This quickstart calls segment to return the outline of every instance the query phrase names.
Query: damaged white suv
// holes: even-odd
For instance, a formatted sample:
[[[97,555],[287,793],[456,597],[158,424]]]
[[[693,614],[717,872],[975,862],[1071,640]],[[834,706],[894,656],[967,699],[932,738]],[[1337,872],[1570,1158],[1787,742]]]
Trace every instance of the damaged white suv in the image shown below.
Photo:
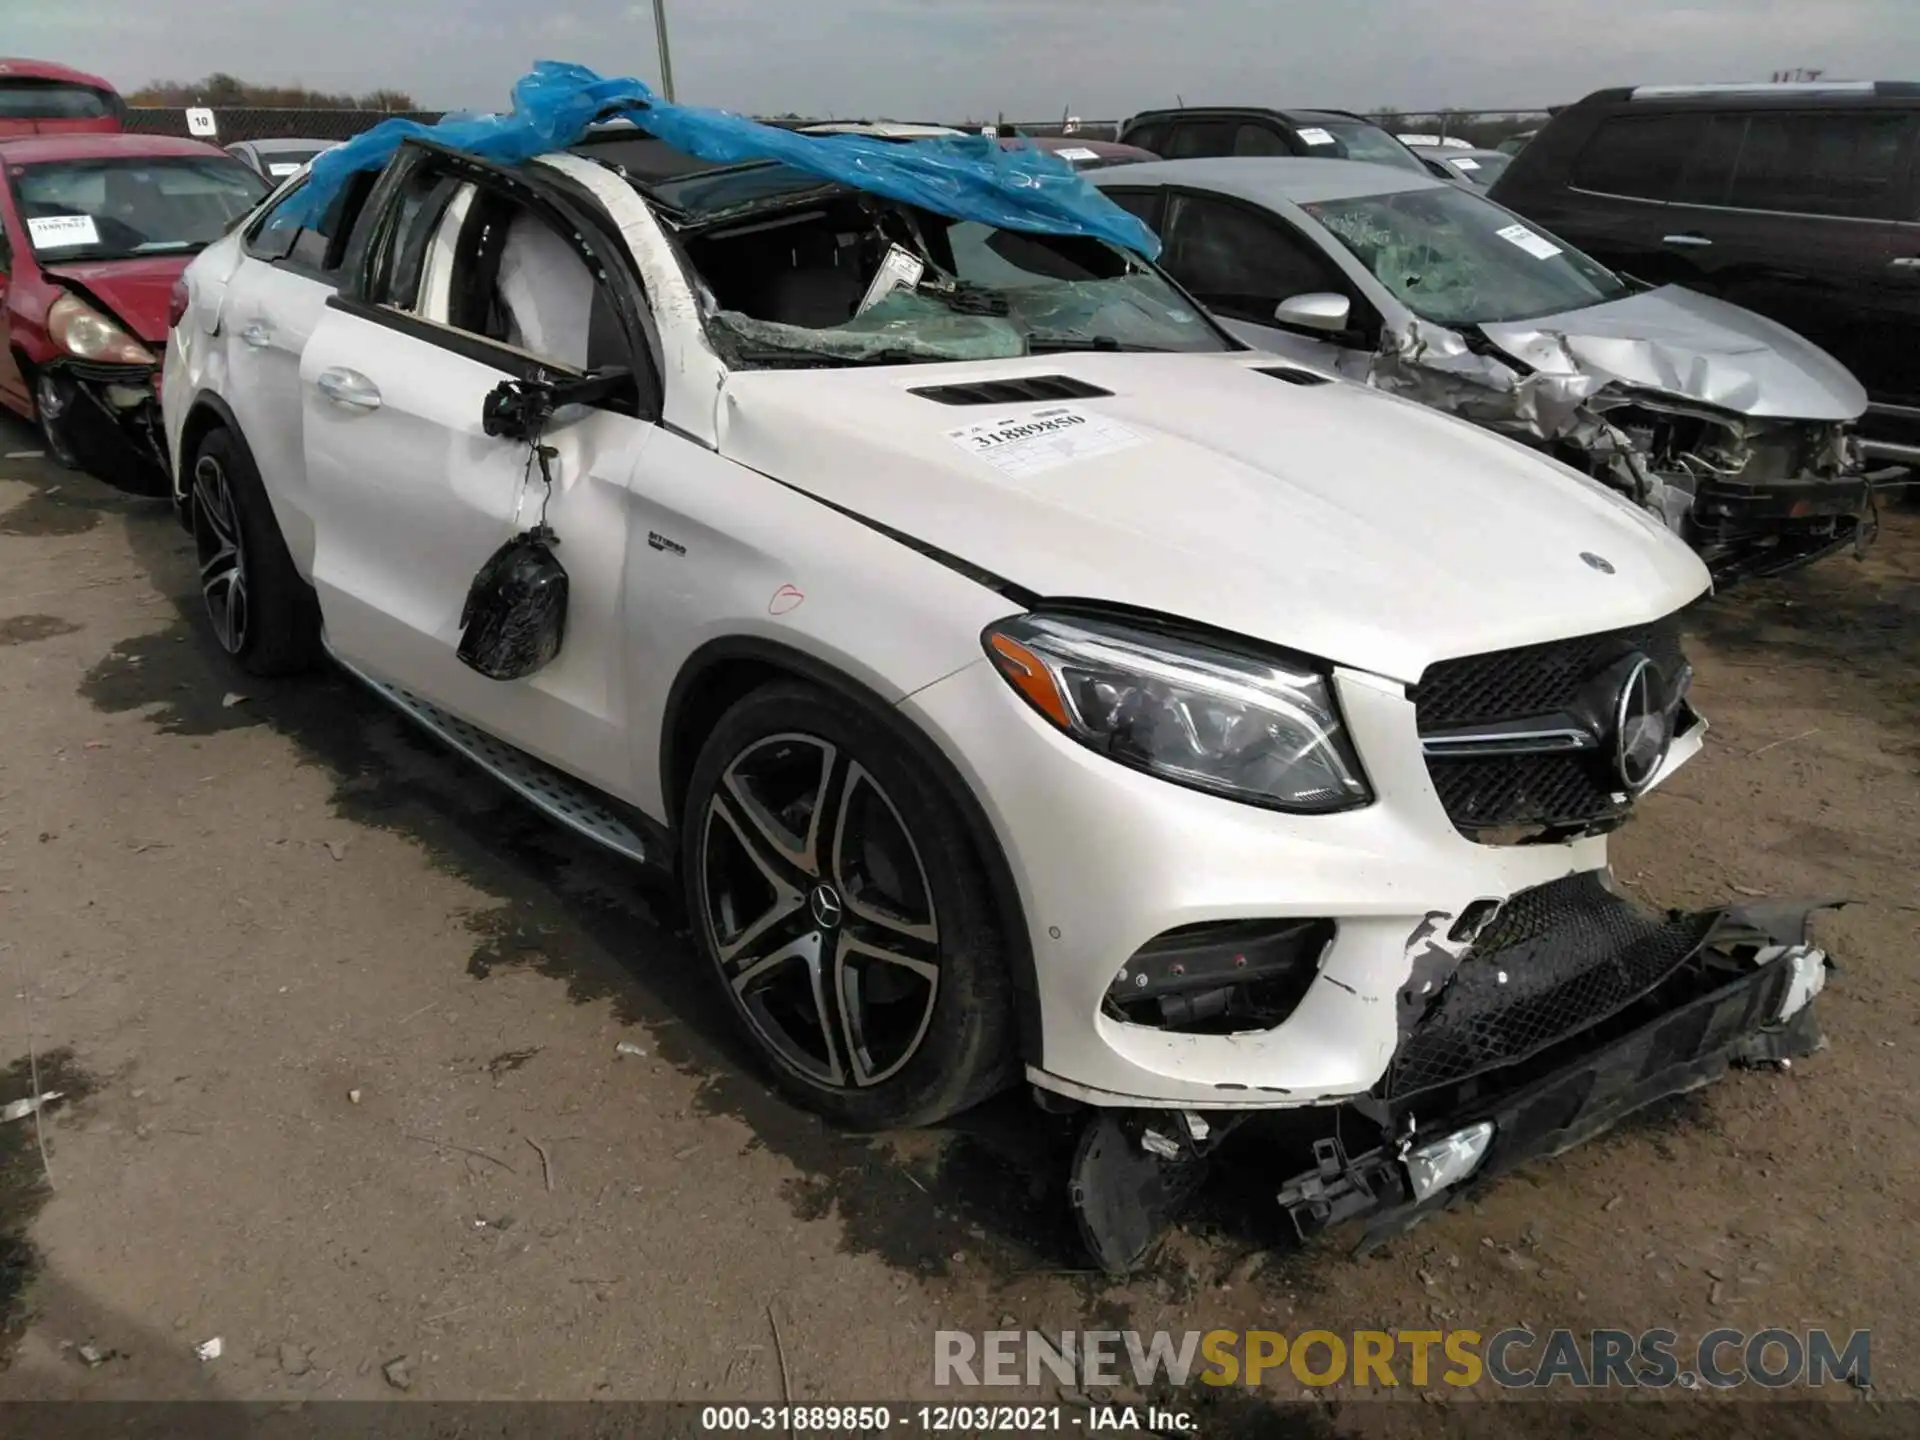
[[[963,222],[775,163],[711,167],[628,127],[507,168],[416,141],[341,191],[310,226],[274,226],[299,184],[191,266],[165,368],[166,427],[218,640],[254,673],[295,671],[326,653],[556,819],[620,852],[682,871],[695,934],[747,1033],[791,1096],[842,1123],[869,1129],[938,1120],[1024,1077],[1044,1103],[1086,1111],[1072,1193],[1092,1251],[1116,1271],[1135,1263],[1235,1121],[1262,1110],[1318,1106],[1327,1137],[1280,1198],[1303,1230],[1366,1214],[1382,1234],[1484,1179],[1727,1067],[1806,1050],[1825,958],[1805,942],[1805,908],[1648,915],[1609,888],[1605,834],[1702,744],[1676,617],[1708,587],[1703,565],[1653,518],[1589,480],[1468,424],[1239,346],[1153,266],[1102,241]]]

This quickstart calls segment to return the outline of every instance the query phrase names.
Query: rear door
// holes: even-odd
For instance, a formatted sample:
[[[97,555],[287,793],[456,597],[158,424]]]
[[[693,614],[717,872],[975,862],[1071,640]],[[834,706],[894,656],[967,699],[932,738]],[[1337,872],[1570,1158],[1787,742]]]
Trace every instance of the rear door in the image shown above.
[[[1670,214],[1672,201],[1686,179],[1690,163],[1708,148],[1713,117],[1704,111],[1642,111],[1637,108],[1605,117],[1574,158],[1566,188],[1552,195],[1528,198],[1520,212],[1551,232],[1562,236],[1607,265],[1651,284],[1698,284],[1702,274],[1701,247],[1667,239],[1688,229],[1687,222]]]
[[[1903,245],[1913,247],[1909,182],[1915,145],[1916,116],[1900,109],[1840,108],[1821,110],[1764,109],[1716,118],[1716,132],[1738,132],[1739,141],[1724,189],[1699,198],[1720,203],[1674,204],[1669,239],[1698,257],[1700,287],[1774,319],[1827,350],[1852,369],[1876,401],[1917,404],[1914,353],[1920,342],[1911,292],[1902,282],[1906,267],[1894,266]]]
[[[1876,394],[1872,385],[1868,385],[1879,412],[1873,416],[1871,428],[1880,436],[1902,448],[1902,459],[1920,460],[1920,139],[1916,139],[1899,218],[1887,227],[1890,239],[1886,259],[1884,325],[1887,337],[1883,369],[1876,367],[1875,373],[1884,375],[1884,391]]]
[[[276,508],[276,515],[293,554],[303,563],[312,552],[311,497],[306,483],[300,374],[301,357],[338,285],[347,239],[374,177],[365,174],[350,181],[327,215],[304,227],[288,223],[289,206],[301,192],[296,188],[257,220],[243,241],[247,258],[229,278],[219,314],[230,380],[225,393]]]
[[[620,600],[628,534],[628,487],[641,451],[658,428],[637,418],[657,392],[650,354],[606,289],[620,268],[611,246],[581,239],[589,226],[524,203],[539,196],[511,175],[432,152],[403,152],[370,203],[375,239],[346,292],[330,300],[302,357],[303,443],[317,526],[313,574],[334,651],[360,671],[394,684],[606,790],[625,794],[633,780],[623,698]],[[564,645],[552,664],[522,680],[496,682],[466,667],[457,657],[463,605],[475,574],[498,547],[544,515],[571,583]],[[503,381],[581,375],[588,367],[643,371],[628,400],[559,410],[545,430],[554,485],[548,493],[528,444],[484,433],[483,404]]]

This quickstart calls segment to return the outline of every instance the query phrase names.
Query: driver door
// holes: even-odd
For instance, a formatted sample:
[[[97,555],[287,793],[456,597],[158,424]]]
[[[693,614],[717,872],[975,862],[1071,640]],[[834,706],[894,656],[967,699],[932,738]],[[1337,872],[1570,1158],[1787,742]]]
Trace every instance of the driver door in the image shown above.
[[[650,352],[618,314],[606,289],[616,266],[583,257],[581,231],[517,176],[429,151],[410,151],[394,162],[368,207],[371,237],[341,294],[330,300],[300,359],[303,447],[315,521],[314,581],[326,617],[329,645],[341,659],[606,790],[623,794],[631,785],[618,625],[628,530],[627,495],[641,452],[657,429],[641,417],[656,388],[643,380],[603,406],[567,406],[544,430],[553,482],[549,492],[528,444],[483,433],[483,402],[504,380],[620,369],[652,376]],[[462,610],[474,575],[500,546],[544,515],[570,583],[564,644],[550,665],[520,680],[487,679],[458,659]]]
[[[1179,190],[1169,197],[1161,265],[1242,341],[1261,349],[1328,370],[1337,370],[1341,356],[1363,342],[1355,330],[1335,335],[1280,327],[1273,322],[1280,302],[1304,294],[1332,292],[1347,296],[1354,305],[1354,323],[1358,323],[1362,303],[1334,264],[1283,221],[1241,202]]]

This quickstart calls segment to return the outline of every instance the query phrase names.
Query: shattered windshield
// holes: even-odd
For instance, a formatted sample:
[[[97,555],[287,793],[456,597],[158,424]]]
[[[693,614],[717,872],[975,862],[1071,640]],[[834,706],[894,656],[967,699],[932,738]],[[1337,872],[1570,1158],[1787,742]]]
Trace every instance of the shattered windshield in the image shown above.
[[[1626,284],[1592,259],[1535,230],[1498,205],[1457,187],[1436,187],[1382,195],[1304,203],[1302,208],[1346,247],[1397,298],[1423,318],[1454,327],[1524,320],[1596,305],[1629,294]]]
[[[1030,234],[842,195],[818,208],[689,240],[689,251],[705,287],[708,319],[733,362],[747,366],[927,362],[996,359],[1071,350],[1222,352],[1235,346],[1148,263],[1092,237]]]
[[[91,261],[195,252],[221,237],[230,223],[250,210],[268,192],[264,181],[249,167],[229,157],[172,156],[129,159],[77,160],[32,164],[13,171],[15,195],[33,250],[44,262]]]

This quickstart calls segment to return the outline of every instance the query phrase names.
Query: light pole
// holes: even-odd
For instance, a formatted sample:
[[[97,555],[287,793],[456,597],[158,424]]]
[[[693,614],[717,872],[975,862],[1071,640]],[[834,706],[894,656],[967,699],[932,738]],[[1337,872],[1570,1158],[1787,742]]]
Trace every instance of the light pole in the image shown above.
[[[661,75],[661,87],[664,98],[671,103],[675,99],[665,11],[665,0],[651,0],[655,23],[657,49]]]

